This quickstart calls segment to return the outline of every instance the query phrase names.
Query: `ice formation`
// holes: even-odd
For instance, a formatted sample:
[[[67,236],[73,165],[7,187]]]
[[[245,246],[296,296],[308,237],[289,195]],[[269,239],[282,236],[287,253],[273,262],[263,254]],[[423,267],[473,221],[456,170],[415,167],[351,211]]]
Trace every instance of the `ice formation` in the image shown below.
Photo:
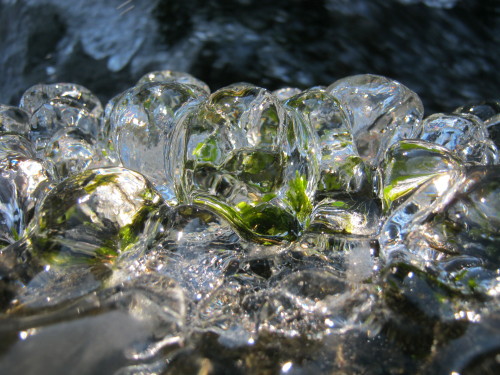
[[[499,369],[500,340],[500,167],[498,163],[498,134],[500,103],[493,101],[462,106],[453,113],[425,116],[418,94],[393,79],[369,74],[346,77],[326,87],[305,89],[285,88],[274,92],[246,83],[237,83],[212,92],[205,83],[185,73],[162,71],[147,74],[133,87],[114,97],[105,108],[86,87],[67,83],[36,85],[25,92],[18,107],[0,105],[0,369],[5,373],[66,373],[70,366],[75,373],[158,374],[343,374],[347,373],[400,374],[480,373],[480,369]]]

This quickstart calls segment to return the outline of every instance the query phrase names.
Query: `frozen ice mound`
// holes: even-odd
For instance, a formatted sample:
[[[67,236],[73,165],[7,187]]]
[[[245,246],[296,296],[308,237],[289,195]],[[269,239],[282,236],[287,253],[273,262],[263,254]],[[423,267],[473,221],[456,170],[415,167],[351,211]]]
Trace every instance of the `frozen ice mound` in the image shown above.
[[[25,91],[19,108],[3,105],[0,112],[0,357],[1,372],[34,374],[89,373],[143,374],[218,373],[250,374],[359,373],[393,374],[476,373],[481,368],[491,372],[498,368],[500,266],[500,171],[495,133],[500,106],[494,101],[461,106],[452,114],[423,115],[422,103],[414,91],[389,78],[370,74],[347,77],[328,86],[300,90],[289,88],[275,92],[241,82],[211,92],[206,84],[185,72],[155,71],[143,77],[135,86],[114,97],[104,108],[97,97],[84,86],[69,83],[39,84]],[[460,359],[451,354],[460,349]]]

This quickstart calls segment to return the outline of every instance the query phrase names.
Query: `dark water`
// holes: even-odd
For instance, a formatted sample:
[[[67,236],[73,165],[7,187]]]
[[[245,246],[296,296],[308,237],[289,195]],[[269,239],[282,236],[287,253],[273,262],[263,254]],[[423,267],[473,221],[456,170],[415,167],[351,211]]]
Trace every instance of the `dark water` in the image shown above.
[[[17,1],[4,0],[0,5],[0,72],[0,102],[16,104],[25,89],[38,82],[75,82],[87,86],[104,101],[133,84],[144,73],[158,69],[171,69],[189,72],[206,82],[213,90],[238,81],[246,81],[271,89],[287,86],[305,88],[317,85],[327,85],[339,78],[358,73],[375,73],[391,77],[410,87],[420,95],[428,112],[446,111],[469,102],[498,97],[500,84],[499,61],[500,10],[496,0],[431,1],[295,0],[262,1],[252,0],[204,2],[200,0],[168,1],[116,0],[104,2],[96,1],[23,0]]]

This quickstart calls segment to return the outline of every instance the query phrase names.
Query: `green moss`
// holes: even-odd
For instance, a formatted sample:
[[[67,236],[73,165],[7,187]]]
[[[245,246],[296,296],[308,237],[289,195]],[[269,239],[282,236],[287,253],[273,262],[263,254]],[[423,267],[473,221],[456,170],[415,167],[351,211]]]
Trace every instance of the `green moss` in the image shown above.
[[[331,206],[339,208],[347,208],[348,206],[346,202],[338,200],[339,201],[334,201],[328,204]]]
[[[216,161],[218,157],[219,152],[216,141],[215,139],[211,138],[204,142],[200,142],[193,151],[192,154],[199,161],[212,162],[212,163]]]
[[[99,248],[95,251],[95,256],[88,259],[88,262],[92,263],[98,261],[98,262],[105,261],[109,262],[115,259],[118,254],[118,253],[114,247],[114,244],[110,244],[110,246],[103,246]]]
[[[258,242],[267,245],[280,243],[284,240],[289,241],[295,240],[301,231],[300,224],[294,216],[280,207],[261,201],[253,203],[241,202],[234,207],[228,205],[209,195],[197,195],[193,200],[194,203],[204,206],[225,218],[242,236],[252,241]]]
[[[118,236],[120,244],[120,247],[122,251],[126,251],[127,249],[138,241],[138,234],[136,228],[135,229],[133,225],[129,225],[120,229],[119,232]]]
[[[140,194],[140,196],[146,203],[149,202],[154,202],[158,201],[159,196],[158,195],[154,190],[147,188],[144,192]]]
[[[322,192],[328,192],[339,191],[343,188],[344,182],[340,177],[336,174],[326,172],[323,172],[321,176],[320,180],[318,184],[318,190]]]
[[[246,155],[242,160],[242,166],[245,173],[252,174],[256,174],[260,173],[268,168],[268,166],[276,163],[276,156],[272,153],[257,152],[253,152]]]
[[[221,169],[230,173],[240,181],[256,189],[261,193],[271,193],[281,184],[282,178],[283,158],[281,154],[273,150],[242,150],[234,154],[221,168]]]
[[[11,232],[12,238],[16,241],[18,241],[20,238],[20,236],[15,227],[13,227],[15,226],[11,227]]]
[[[297,170],[296,173],[296,177],[289,182],[289,189],[286,193],[286,197],[284,200],[293,210],[296,214],[299,221],[304,222],[308,218],[312,211],[312,205],[310,200],[306,193],[307,189],[307,180],[305,175],[301,175]]]
[[[352,155],[348,157],[342,162],[330,161],[335,168],[323,170],[321,174],[320,180],[318,183],[318,192],[324,194],[328,195],[328,193],[344,193],[353,189],[353,184],[355,185],[359,184],[357,174],[361,173],[362,183],[361,181],[362,186],[356,187],[356,190],[360,188],[366,190],[363,186],[367,185],[371,177],[368,169],[364,164],[360,157]]]
[[[271,106],[265,110],[262,114],[262,120],[260,132],[260,143],[268,144],[272,144],[276,139],[278,133],[279,123],[279,117],[275,106]]]
[[[104,186],[116,182],[118,176],[115,174],[107,174],[99,175],[101,174],[97,174],[93,176],[92,182],[84,186],[83,188],[87,194],[91,194],[92,193],[100,186]],[[80,176],[82,177],[82,178],[86,176],[86,174]]]

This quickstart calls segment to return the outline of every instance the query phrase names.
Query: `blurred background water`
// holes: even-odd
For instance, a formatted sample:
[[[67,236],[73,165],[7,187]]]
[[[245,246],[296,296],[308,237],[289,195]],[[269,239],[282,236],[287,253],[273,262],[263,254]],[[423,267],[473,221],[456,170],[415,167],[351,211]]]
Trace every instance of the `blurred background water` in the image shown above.
[[[74,82],[86,86],[105,102],[111,97],[129,87],[143,74],[151,70],[169,69],[189,72],[208,83],[213,90],[234,82],[245,81],[271,89],[287,86],[305,88],[316,85],[327,85],[344,76],[367,72],[389,76],[407,85],[421,96],[427,113],[449,110],[469,102],[498,97],[500,84],[499,66],[500,8],[496,0],[272,0],[221,0],[208,2],[200,0],[0,0],[0,102],[17,105],[22,92],[32,85],[41,82]]]

